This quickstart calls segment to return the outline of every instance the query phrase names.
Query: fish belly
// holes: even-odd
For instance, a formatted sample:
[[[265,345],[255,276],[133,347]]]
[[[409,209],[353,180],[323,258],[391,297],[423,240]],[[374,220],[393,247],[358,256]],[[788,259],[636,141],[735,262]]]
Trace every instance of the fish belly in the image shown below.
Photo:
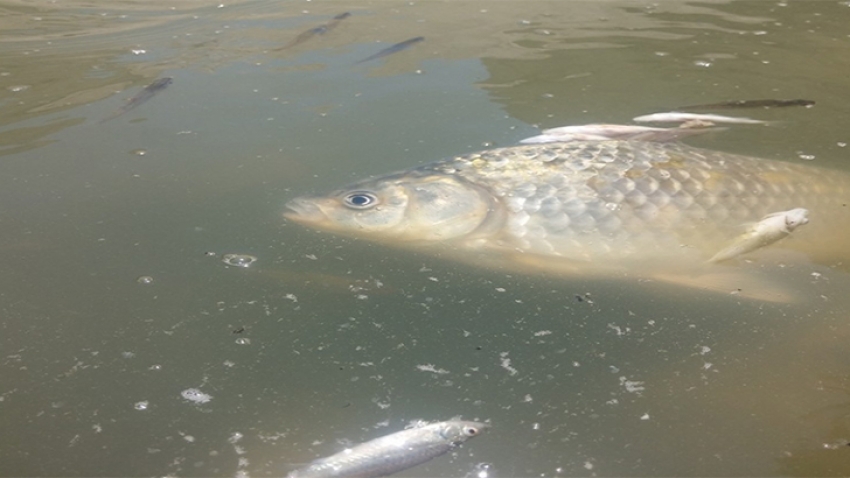
[[[451,450],[452,444],[437,436],[432,436],[429,430],[420,430],[413,429],[368,442],[332,456],[319,460],[304,468],[290,473],[287,478],[340,478],[355,477],[362,478],[386,476],[426,462]]]

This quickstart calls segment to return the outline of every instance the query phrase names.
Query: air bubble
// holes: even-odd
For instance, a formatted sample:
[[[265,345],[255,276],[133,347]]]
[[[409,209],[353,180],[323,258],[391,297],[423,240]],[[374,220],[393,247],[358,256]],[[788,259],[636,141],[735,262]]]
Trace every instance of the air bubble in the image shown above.
[[[230,266],[247,268],[248,267],[257,260],[257,257],[251,255],[243,254],[225,254],[222,258],[222,262]]]

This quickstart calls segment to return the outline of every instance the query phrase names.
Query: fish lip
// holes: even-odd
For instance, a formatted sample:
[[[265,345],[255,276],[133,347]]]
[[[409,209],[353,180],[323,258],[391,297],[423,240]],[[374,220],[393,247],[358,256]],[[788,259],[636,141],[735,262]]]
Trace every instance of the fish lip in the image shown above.
[[[320,208],[313,202],[306,198],[295,198],[286,202],[284,206],[286,210],[283,213],[284,218],[298,222],[309,222],[316,221],[323,217],[324,215]]]

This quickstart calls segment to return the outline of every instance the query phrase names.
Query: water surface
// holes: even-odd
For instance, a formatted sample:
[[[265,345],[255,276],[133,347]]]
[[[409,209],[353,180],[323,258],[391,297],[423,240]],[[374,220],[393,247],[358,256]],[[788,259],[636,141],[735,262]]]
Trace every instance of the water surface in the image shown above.
[[[703,147],[848,171],[847,79],[850,74],[850,5],[837,1],[565,2],[346,2],[28,2],[0,1],[0,247],[5,253],[1,287],[0,475],[14,476],[281,476],[304,462],[401,428],[413,419],[489,419],[492,428],[456,452],[398,476],[463,476],[485,462],[492,476],[838,476],[850,474],[850,308],[848,267],[791,262],[782,275],[807,297],[799,304],[767,304],[671,286],[530,277],[469,267],[306,230],[282,220],[283,203],[295,196],[483,147],[509,145],[546,127],[597,122],[626,123],[635,116],[692,104],[758,98],[813,99],[816,107],[741,112],[771,122],[688,140]],[[167,75],[175,82],[140,107],[99,125],[146,85]],[[281,51],[273,51],[346,10],[353,15],[328,32]],[[414,35],[427,40],[398,53],[358,66],[355,62]],[[222,263],[226,253],[256,256],[249,268]]]

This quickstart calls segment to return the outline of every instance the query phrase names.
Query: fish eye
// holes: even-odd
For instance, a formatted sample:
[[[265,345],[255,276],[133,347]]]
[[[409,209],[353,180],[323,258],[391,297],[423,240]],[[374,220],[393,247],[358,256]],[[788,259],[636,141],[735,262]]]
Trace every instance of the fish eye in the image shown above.
[[[378,197],[372,193],[364,191],[356,191],[346,195],[343,200],[346,206],[356,209],[366,209],[372,207],[378,203]]]
[[[467,426],[463,428],[463,433],[467,436],[471,437],[477,435],[479,431],[478,430],[477,428],[469,426]]]

